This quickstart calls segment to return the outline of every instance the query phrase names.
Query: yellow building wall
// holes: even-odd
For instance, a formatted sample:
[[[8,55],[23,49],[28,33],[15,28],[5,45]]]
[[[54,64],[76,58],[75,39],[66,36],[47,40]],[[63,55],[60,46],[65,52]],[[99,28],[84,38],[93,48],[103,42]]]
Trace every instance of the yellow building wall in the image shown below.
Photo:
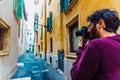
[[[68,48],[69,50],[68,43],[68,35],[67,34],[68,32],[66,28],[66,24],[68,24],[76,15],[80,15],[79,16],[78,22],[79,21],[78,25],[80,29],[82,27],[80,26],[87,25],[87,21],[86,20],[87,16],[91,14],[93,11],[104,8],[109,8],[117,10],[120,16],[120,4],[119,6],[120,0],[78,0],[78,2],[71,8],[69,12],[68,12],[64,15],[63,24],[63,28],[64,26],[63,31],[63,33],[64,37],[63,35],[64,43],[65,57],[69,52]],[[119,31],[120,33],[120,30],[118,30]]]
[[[43,15],[41,15],[41,12],[39,13],[39,21],[38,21],[38,42],[37,43],[38,45],[40,45],[40,52],[42,52],[42,51],[45,52],[45,2],[44,2],[45,0],[39,0],[40,1],[40,5],[39,6],[40,11],[44,12],[42,13]],[[41,33],[41,27],[43,27],[43,35],[42,36],[43,36],[41,40],[40,32]],[[41,50],[41,46],[43,48],[43,50]],[[43,43],[43,46],[40,44]],[[42,8],[44,8],[42,9]],[[42,7],[43,6],[43,7]]]
[[[52,47],[53,45],[53,53],[52,51],[53,54],[57,54],[57,51],[61,49],[62,49],[62,42],[63,42],[61,34],[62,34],[61,31],[60,16],[60,1],[59,0],[53,1],[55,0],[46,0],[46,21],[45,18],[45,0],[42,0],[40,1],[43,6],[43,16],[41,17],[40,15],[39,20],[39,28],[38,35],[39,33],[38,37],[39,39],[38,40],[38,45],[39,43],[41,47],[41,42],[43,42],[43,52],[45,52],[45,27],[43,29],[43,39],[41,39],[39,38],[40,36],[40,27],[41,27],[45,26],[45,20],[47,25],[47,19],[49,16],[49,12],[52,12],[52,32],[47,32],[46,39],[47,39],[46,42],[47,40],[46,45],[47,49],[47,53],[52,53],[50,51],[50,38],[52,37],[53,42]],[[44,26],[41,26],[42,25]]]
[[[48,1],[47,4],[47,17],[49,17],[49,12],[52,12],[52,31],[51,32],[47,32],[47,53],[50,53],[50,39],[52,36],[53,45],[52,43],[53,47],[53,52],[52,53],[56,55],[57,55],[58,50],[62,50],[63,49],[62,44],[63,46],[62,41],[63,43],[62,36],[62,30],[61,26],[62,28],[60,21],[61,17],[59,16],[61,16],[60,11],[60,1],[59,0],[53,1],[55,0],[46,0]],[[50,1],[52,2],[49,2]]]

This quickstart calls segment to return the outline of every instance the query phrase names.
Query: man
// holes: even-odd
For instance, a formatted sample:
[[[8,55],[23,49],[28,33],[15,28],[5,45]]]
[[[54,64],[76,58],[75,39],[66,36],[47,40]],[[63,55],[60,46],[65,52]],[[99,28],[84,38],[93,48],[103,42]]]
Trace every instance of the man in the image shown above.
[[[96,11],[88,17],[87,22],[88,20],[88,27],[89,37],[89,41],[85,47],[83,48],[81,44],[80,45],[77,51],[77,58],[73,65],[72,69],[71,70],[71,74],[72,80],[120,80],[120,35],[116,34],[116,32],[119,26],[120,22],[117,12],[113,10],[107,9],[101,9]]]

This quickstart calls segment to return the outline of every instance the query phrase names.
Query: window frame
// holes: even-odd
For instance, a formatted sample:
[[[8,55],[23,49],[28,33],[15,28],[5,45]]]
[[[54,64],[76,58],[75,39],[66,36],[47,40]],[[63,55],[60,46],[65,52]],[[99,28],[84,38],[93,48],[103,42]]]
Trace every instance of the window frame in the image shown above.
[[[66,23],[66,27],[67,33],[66,32],[67,38],[66,39],[67,43],[66,41],[67,45],[66,43],[67,47],[67,56],[70,56],[68,57],[72,56],[73,57],[74,56],[75,58],[76,53],[75,55],[76,51],[75,52],[71,52],[70,49],[70,39],[69,41],[70,37],[69,32],[69,28],[77,22],[78,24],[78,26],[77,26],[79,30],[79,14],[78,14],[76,15]],[[79,40],[79,37],[78,38]]]
[[[3,48],[4,49],[0,50],[0,57],[3,56],[8,56],[9,55],[10,43],[10,28],[0,17],[0,27],[4,27],[6,31],[5,31],[4,35]]]

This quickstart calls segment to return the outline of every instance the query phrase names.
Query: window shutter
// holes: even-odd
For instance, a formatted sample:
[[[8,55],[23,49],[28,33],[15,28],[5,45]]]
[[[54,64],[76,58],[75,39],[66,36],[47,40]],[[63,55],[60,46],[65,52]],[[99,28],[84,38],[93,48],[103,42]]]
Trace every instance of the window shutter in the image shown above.
[[[49,24],[50,26],[49,21],[50,23],[49,19],[50,19],[48,16],[47,21],[47,31],[49,31]]]
[[[38,16],[39,15],[35,14],[34,19],[34,29],[37,30],[38,28]]]
[[[38,29],[38,15],[35,16],[37,16],[36,21],[36,29]]]
[[[60,12],[65,11],[68,6],[69,2],[68,0],[60,0]]]
[[[65,0],[64,3],[64,10],[67,9],[69,1],[67,0]]]
[[[23,6],[23,0],[17,0],[17,6],[16,15],[18,19],[21,19],[22,18]]]
[[[64,0],[60,0],[60,12],[64,11]]]
[[[49,28],[50,32],[52,29],[52,12],[50,12],[50,19],[49,24],[50,22]]]

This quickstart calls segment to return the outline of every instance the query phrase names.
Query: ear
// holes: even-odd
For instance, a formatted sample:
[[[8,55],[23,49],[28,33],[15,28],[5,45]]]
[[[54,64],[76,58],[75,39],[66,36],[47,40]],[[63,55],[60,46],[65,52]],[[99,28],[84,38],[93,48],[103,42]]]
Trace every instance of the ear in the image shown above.
[[[100,19],[98,23],[99,24],[99,28],[105,28],[105,23],[103,19]]]

